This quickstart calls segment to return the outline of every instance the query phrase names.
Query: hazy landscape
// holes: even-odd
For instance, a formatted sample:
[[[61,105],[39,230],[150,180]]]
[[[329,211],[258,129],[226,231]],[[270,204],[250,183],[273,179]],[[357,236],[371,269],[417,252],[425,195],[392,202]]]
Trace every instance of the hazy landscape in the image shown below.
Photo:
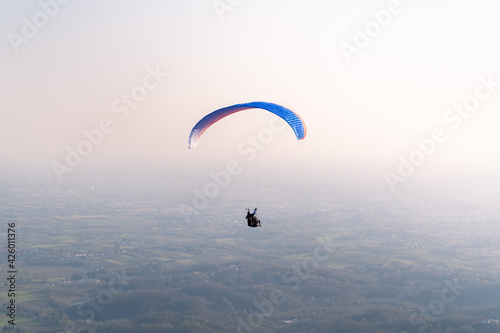
[[[0,2],[0,218],[1,254],[0,332],[37,333],[215,333],[224,332],[377,333],[500,333],[500,66],[500,2],[455,0],[423,1],[397,0],[232,0],[136,1],[25,0]],[[245,216],[256,208],[262,226],[253,228]]]
[[[443,196],[441,201],[416,194],[398,200],[347,189],[335,190],[335,184],[275,185],[283,198],[265,202],[260,208],[261,228],[247,228],[243,212],[232,206],[230,199],[222,198],[204,213],[185,220],[175,205],[191,200],[189,184],[166,180],[154,182],[137,174],[86,176],[60,185],[44,177],[1,177],[2,223],[15,222],[17,231],[18,295],[17,325],[19,332],[376,332],[499,332],[500,289],[498,256],[500,252],[499,208],[488,203]],[[296,207],[285,202],[301,202]]]

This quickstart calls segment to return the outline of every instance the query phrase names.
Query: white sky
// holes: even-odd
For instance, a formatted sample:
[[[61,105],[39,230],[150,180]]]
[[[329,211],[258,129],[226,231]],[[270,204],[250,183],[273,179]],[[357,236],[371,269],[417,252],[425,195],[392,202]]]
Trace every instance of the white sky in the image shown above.
[[[391,1],[297,0],[243,0],[220,19],[212,0],[160,1],[72,1],[59,7],[58,11],[16,54],[8,33],[22,34],[24,16],[31,21],[41,11],[40,2],[26,0],[21,2],[3,1],[0,5],[0,55],[0,88],[2,92],[0,153],[2,166],[34,165],[43,167],[52,176],[52,161],[64,162],[68,145],[74,148],[83,139],[82,130],[95,128],[103,118],[110,118],[115,128],[78,167],[90,169],[103,164],[119,165],[163,166],[172,172],[181,172],[195,161],[187,147],[187,139],[192,126],[204,115],[218,108],[242,102],[265,101],[281,104],[299,113],[307,124],[308,134],[291,158],[312,176],[330,172],[367,174],[382,180],[385,171],[396,172],[400,155],[407,156],[416,149],[414,141],[429,138],[434,128],[443,127],[449,136],[418,169],[418,174],[493,174],[500,168],[500,85],[455,131],[442,120],[446,110],[474,94],[481,76],[500,82],[499,1],[429,0],[401,0],[398,14],[348,63],[341,50],[341,43],[354,44],[356,31],[375,21],[370,13],[387,9]],[[112,111],[111,103],[141,84],[149,66],[170,73],[123,121]],[[242,126],[241,122],[227,118],[227,126]]]

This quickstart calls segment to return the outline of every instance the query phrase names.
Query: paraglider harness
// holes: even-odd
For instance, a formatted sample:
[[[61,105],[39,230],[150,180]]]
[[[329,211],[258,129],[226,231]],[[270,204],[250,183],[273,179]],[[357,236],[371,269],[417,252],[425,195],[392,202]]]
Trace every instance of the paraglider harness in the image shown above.
[[[253,213],[250,213],[250,211],[247,207],[247,213],[246,217],[248,224],[249,227],[261,227],[260,220],[255,216],[256,214],[257,208],[255,208]]]

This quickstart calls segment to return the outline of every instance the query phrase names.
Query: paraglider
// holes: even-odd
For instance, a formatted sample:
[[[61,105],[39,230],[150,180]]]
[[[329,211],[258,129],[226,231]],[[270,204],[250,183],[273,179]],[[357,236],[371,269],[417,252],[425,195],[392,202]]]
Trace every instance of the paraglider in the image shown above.
[[[225,117],[240,111],[251,109],[264,109],[280,117],[287,122],[294,132],[298,140],[304,139],[306,135],[306,128],[304,123],[298,114],[284,107],[277,104],[265,102],[252,102],[248,103],[238,104],[219,109],[207,115],[198,122],[193,128],[190,134],[188,146],[189,149],[196,147],[201,136],[208,128],[218,121]]]
[[[291,110],[277,104],[266,102],[251,102],[249,103],[236,104],[216,110],[208,114],[198,121],[194,127],[193,127],[189,136],[188,149],[191,149],[196,147],[203,133],[215,123],[224,118],[238,112],[246,110],[259,109],[266,110],[275,115],[283,119],[291,128],[296,136],[297,140],[301,140],[305,138],[307,132],[305,124],[299,115]],[[261,227],[260,221],[256,216],[257,207],[255,208],[252,214],[248,208],[246,217],[249,227]]]
[[[261,227],[260,221],[256,216],[256,214],[257,208],[255,208],[253,213],[250,213],[250,211],[247,207],[247,213],[246,217],[247,221],[249,227]]]

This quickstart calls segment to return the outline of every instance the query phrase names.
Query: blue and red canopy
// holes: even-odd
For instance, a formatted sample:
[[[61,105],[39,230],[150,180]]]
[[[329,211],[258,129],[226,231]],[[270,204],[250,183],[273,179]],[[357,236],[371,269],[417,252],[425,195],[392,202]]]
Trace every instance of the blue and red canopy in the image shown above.
[[[252,102],[248,103],[238,104],[219,109],[207,115],[196,124],[191,131],[189,138],[188,149],[195,148],[202,134],[213,124],[225,117],[240,111],[251,109],[264,109],[280,117],[288,123],[293,130],[298,140],[302,140],[306,135],[307,130],[305,124],[298,114],[284,107],[277,104],[265,102]]]

